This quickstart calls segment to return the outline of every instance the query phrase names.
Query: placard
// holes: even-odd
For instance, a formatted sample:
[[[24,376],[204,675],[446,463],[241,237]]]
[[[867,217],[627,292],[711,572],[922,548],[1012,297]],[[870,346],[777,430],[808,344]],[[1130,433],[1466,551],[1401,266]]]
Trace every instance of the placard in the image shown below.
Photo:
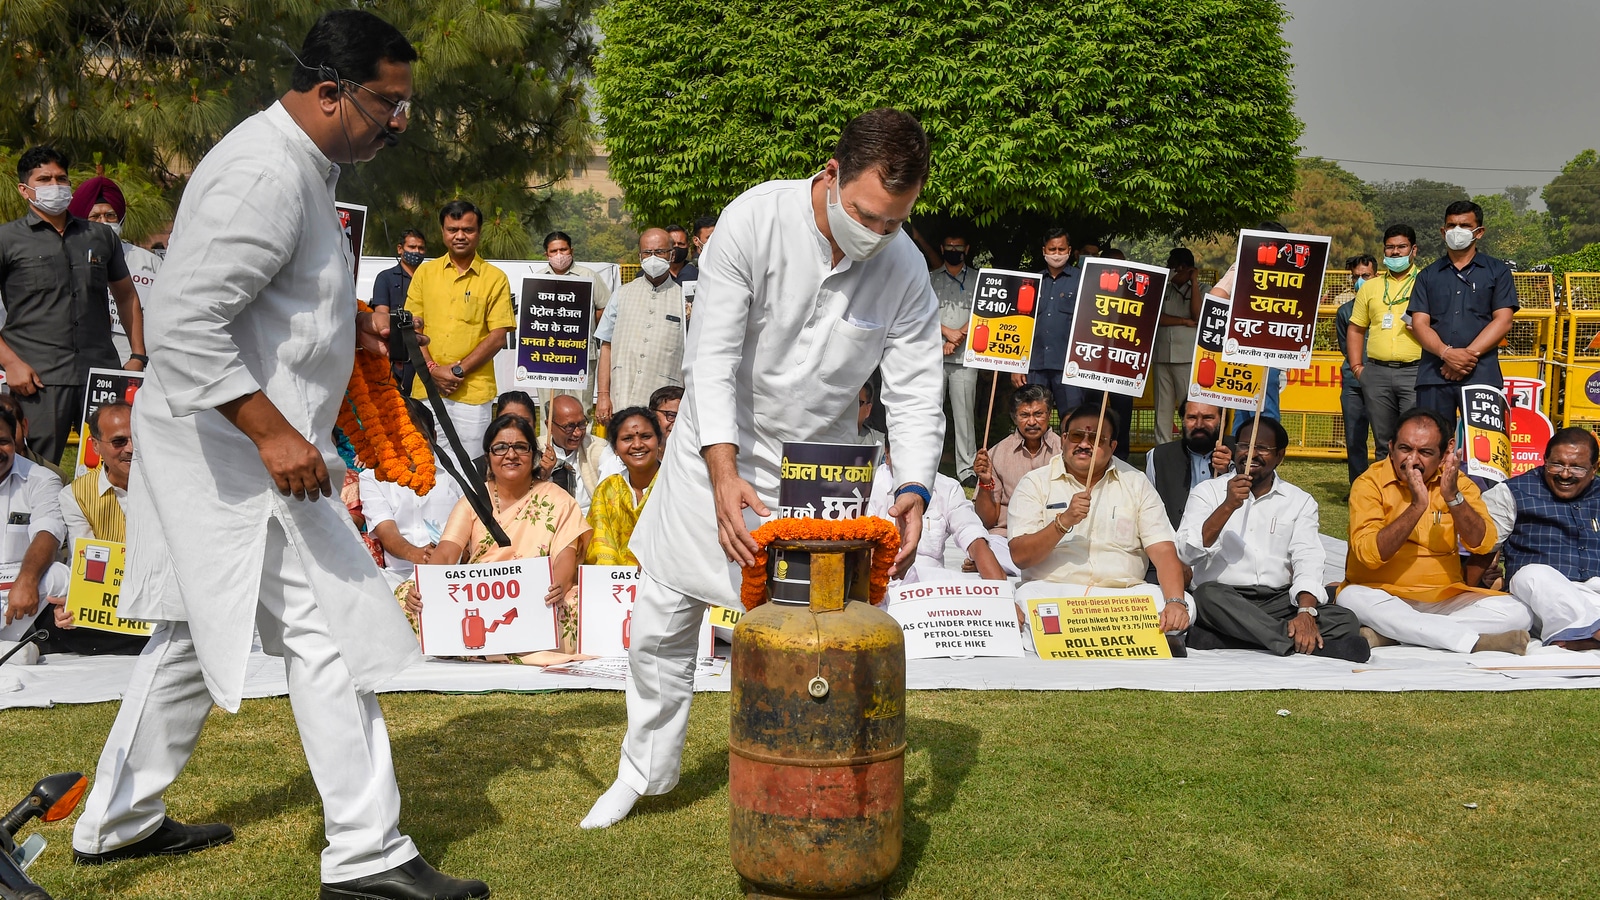
[[[1203,300],[1191,371],[1188,400],[1228,408],[1254,410],[1257,397],[1265,387],[1266,367],[1226,362],[1221,357],[1227,327],[1230,301],[1208,293]]]
[[[1462,385],[1461,415],[1457,428],[1458,459],[1464,460],[1460,470],[1466,475],[1501,481],[1508,478],[1513,465],[1510,434],[1508,430],[1509,406],[1504,393],[1500,388],[1487,385]]]
[[[148,636],[152,633],[152,623],[121,618],[118,614],[121,587],[125,576],[125,545],[121,543],[80,538],[73,542],[71,573],[65,608],[72,613],[74,627],[131,635]]]
[[[16,641],[32,630],[32,626],[39,616],[37,611],[33,615],[20,617],[8,625],[4,623],[4,613],[8,605],[9,594],[20,571],[21,565],[20,559],[17,563],[0,564],[0,641]],[[40,610],[44,610],[44,599],[41,591]]]
[[[967,344],[963,361],[964,367],[1002,372],[1027,373],[1030,364],[1037,302],[1041,289],[1042,275],[999,269],[979,269],[970,310]]]
[[[1541,412],[1546,384],[1542,379],[1522,377],[1504,377],[1503,382],[1509,407],[1509,431],[1512,450],[1511,467],[1508,474],[1512,477],[1542,466],[1547,445],[1554,434],[1555,428],[1550,419]]]
[[[577,653],[605,658],[627,657],[632,643],[632,612],[642,578],[637,566],[579,566],[579,619]],[[698,657],[714,657],[714,636],[711,620],[718,607],[711,607],[700,628]]]
[[[950,581],[892,586],[888,589],[886,611],[901,624],[908,659],[952,657],[1023,657],[1024,652],[1016,611],[1013,587],[1006,581]]]
[[[551,582],[550,558],[544,557],[490,563],[416,566],[416,580],[423,606],[420,621],[421,650],[427,656],[479,656],[526,653],[558,648],[556,612],[544,602]]]
[[[833,521],[855,518],[864,515],[871,492],[880,448],[876,445],[783,442],[778,518],[814,518]]]
[[[583,388],[588,380],[590,334],[593,322],[592,308],[593,282],[586,276],[545,274],[523,279],[517,319],[514,383],[518,388]]]
[[[1037,654],[1042,659],[1075,660],[1171,659],[1171,650],[1164,633],[1160,630],[1154,597],[1150,594],[1129,593],[1108,595],[1031,599],[1027,601],[1028,620]]]
[[[349,253],[349,262],[353,279],[359,279],[359,266],[362,254],[365,228],[369,209],[363,205],[340,202],[335,202],[340,224],[346,243],[346,248]]]
[[[1312,343],[1331,241],[1329,237],[1250,230],[1240,231],[1229,321],[1222,356],[1228,362],[1268,366],[1285,369],[1305,369],[1311,365]]]
[[[88,375],[84,400],[83,414],[78,427],[79,449],[76,466],[76,475],[81,476],[99,465],[101,460],[94,442],[90,438],[89,424],[91,417],[101,406],[117,402],[131,404],[144,379],[144,373],[131,371],[91,368]]]
[[[1068,353],[1063,368],[1062,383],[1139,397],[1143,395],[1150,368],[1161,305],[1170,271],[1164,268],[1126,261],[1091,258],[1083,261]]]

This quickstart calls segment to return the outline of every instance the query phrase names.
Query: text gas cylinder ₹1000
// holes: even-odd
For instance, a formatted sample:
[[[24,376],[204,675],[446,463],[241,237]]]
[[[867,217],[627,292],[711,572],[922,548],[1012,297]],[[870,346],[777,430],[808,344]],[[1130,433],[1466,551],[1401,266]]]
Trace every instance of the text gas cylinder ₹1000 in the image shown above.
[[[729,777],[732,857],[750,898],[876,898],[900,861],[903,839],[906,656],[901,628],[891,616],[867,602],[871,541],[777,541],[769,547],[769,601],[742,616],[733,639]]]

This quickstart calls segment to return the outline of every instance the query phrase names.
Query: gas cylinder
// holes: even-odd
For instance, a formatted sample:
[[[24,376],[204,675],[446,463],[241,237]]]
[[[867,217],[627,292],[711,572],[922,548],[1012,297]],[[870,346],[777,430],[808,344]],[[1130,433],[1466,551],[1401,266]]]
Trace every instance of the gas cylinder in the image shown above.
[[[1099,284],[1101,291],[1112,292],[1118,289],[1120,278],[1120,274],[1117,270],[1107,268],[1100,273]]]
[[[1036,289],[1032,283],[1024,283],[1018,290],[1017,311],[1024,315],[1032,315],[1036,294]]]
[[[478,609],[466,609],[461,623],[463,644],[469,650],[483,649],[486,642],[486,626]]]
[[[980,320],[977,326],[973,329],[971,342],[973,351],[980,354],[984,353],[987,347],[989,335],[989,329],[986,321]]]
[[[1202,357],[1197,367],[1197,380],[1201,387],[1208,389],[1212,388],[1215,383],[1217,365],[1216,358],[1208,353]]]
[[[731,856],[749,898],[877,898],[899,862],[903,839],[905,692],[906,657],[901,629],[893,618],[866,602],[872,543],[865,541],[777,541],[769,547],[769,591],[773,600],[743,614],[733,636],[729,781]]]

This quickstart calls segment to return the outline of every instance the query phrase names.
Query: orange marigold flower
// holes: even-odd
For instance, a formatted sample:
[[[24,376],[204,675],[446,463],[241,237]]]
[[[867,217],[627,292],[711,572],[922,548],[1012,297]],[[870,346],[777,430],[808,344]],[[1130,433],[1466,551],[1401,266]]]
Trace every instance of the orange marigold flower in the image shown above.
[[[900,536],[893,523],[878,517],[867,516],[848,520],[830,521],[806,518],[782,518],[766,523],[751,533],[758,546],[753,565],[742,569],[741,602],[747,610],[766,602],[768,545],[777,540],[870,540],[876,545],[872,552],[869,579],[869,598],[874,605],[881,603],[885,594],[891,569],[900,545]]]

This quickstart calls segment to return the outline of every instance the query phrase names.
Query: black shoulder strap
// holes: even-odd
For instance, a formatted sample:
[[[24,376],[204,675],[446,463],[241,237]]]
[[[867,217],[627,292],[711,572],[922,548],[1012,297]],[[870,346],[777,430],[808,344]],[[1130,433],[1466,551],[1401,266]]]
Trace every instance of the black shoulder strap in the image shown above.
[[[420,427],[434,455],[438,465],[458,483],[466,499],[499,547],[510,547],[510,539],[495,519],[486,486],[481,479],[470,477],[477,474],[472,458],[466,451],[442,402],[442,397],[423,357],[413,329],[398,329],[404,341],[408,359],[425,388],[433,417],[443,431],[457,460],[455,465],[438,442],[435,430]],[[412,413],[413,420],[419,423],[424,420],[414,412],[423,408],[422,402],[403,392],[402,396]]]

